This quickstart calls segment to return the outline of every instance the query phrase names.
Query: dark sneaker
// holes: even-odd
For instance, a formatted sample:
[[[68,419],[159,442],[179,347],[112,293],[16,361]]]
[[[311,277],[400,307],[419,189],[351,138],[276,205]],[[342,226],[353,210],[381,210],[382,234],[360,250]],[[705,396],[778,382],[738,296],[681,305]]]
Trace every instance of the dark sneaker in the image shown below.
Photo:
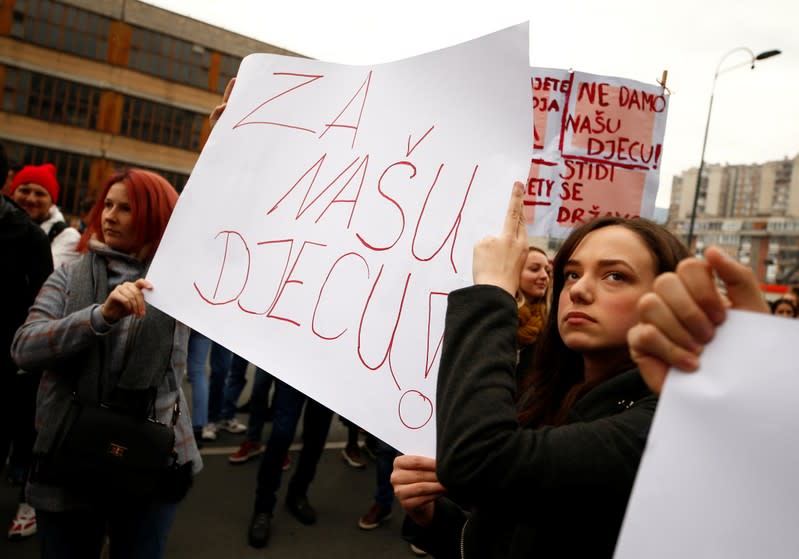
[[[291,514],[299,521],[303,524],[308,525],[312,525],[316,523],[317,517],[316,512],[309,502],[305,495],[297,496],[287,495],[286,500],[286,506]]]
[[[359,528],[366,530],[371,530],[377,528],[382,523],[390,519],[392,515],[391,507],[384,507],[376,503],[374,503],[367,513],[359,519]]]
[[[361,469],[365,468],[366,464],[361,454],[359,446],[356,444],[348,444],[341,452],[342,459],[350,466],[357,469]]]
[[[426,556],[427,554],[425,551],[418,547],[412,544],[410,544],[410,550],[415,556],[422,557]]]
[[[262,548],[267,545],[271,534],[271,517],[268,513],[262,512],[255,512],[251,520],[248,531],[248,541],[249,545],[255,548]]]

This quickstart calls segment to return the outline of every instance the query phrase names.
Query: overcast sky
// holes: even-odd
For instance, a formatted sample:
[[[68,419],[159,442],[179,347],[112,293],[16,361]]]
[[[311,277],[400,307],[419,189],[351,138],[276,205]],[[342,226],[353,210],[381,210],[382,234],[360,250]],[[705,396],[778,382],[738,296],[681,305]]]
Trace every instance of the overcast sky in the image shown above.
[[[531,25],[530,60],[532,66],[566,68],[654,83],[666,68],[671,96],[657,205],[668,206],[672,176],[698,164],[714,73],[723,56],[737,47],[747,47],[756,53],[772,49],[782,49],[781,55],[758,63],[753,71],[747,65],[722,74],[717,82],[705,161],[717,163],[756,163],[799,155],[799,0],[678,0],[657,2],[625,0],[477,1],[465,0],[276,0],[144,0],[150,3],[320,60],[354,64],[374,64],[400,59],[462,42],[529,19]],[[749,60],[749,55],[742,51],[726,57],[723,68]]]

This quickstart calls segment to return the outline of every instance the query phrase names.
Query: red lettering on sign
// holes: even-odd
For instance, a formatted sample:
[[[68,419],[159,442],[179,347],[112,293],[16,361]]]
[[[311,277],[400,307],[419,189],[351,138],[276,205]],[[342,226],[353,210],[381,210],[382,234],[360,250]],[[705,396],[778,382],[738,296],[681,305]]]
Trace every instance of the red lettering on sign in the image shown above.
[[[294,190],[297,186],[313,173],[302,200],[299,205],[295,218],[297,220],[329,190],[348,171],[358,162],[360,158],[356,158],[351,162],[310,201],[306,204],[328,154],[323,154],[320,158],[305,171],[301,176],[275,204],[266,214],[269,215],[276,211],[278,207]],[[359,165],[353,173],[338,194],[340,194],[352,180],[361,168]],[[315,221],[318,221],[327,209],[326,207]],[[354,211],[354,206],[349,218]]]
[[[408,136],[408,141],[406,153],[406,157],[410,157],[410,155],[415,149],[430,133],[436,126],[431,126],[419,140],[411,147],[411,135]]]
[[[370,71],[363,83],[344,107],[334,119],[332,123],[325,124],[325,130],[318,136],[321,138],[332,128],[343,128],[353,130],[353,135],[351,148],[354,148],[358,132],[367,98],[372,75],[372,71]],[[339,124],[339,120],[342,116],[349,108],[362,91],[363,93],[362,100],[358,112],[358,116],[355,124]]]
[[[447,297],[449,293],[443,292],[430,292],[428,298],[428,309],[427,332],[427,338],[424,377],[426,380],[431,371],[436,358],[443,342],[443,330],[442,332],[432,356],[430,356],[430,347],[431,327],[433,306],[432,301],[434,296],[441,297]]]
[[[370,270],[367,261],[359,254],[355,252],[349,252],[339,257],[330,268],[320,289],[314,309],[311,324],[312,332],[318,337],[325,340],[335,340],[344,334],[349,328],[345,328],[334,336],[326,336],[320,333],[316,326],[316,319],[318,310],[328,282],[334,270],[339,264],[344,259],[351,256],[359,258],[363,263],[366,268],[367,277],[370,277]]]
[[[373,284],[363,310],[360,321],[358,333],[358,340],[357,351],[359,359],[364,366],[373,371],[379,369],[387,360],[395,339],[398,326],[402,313],[411,277],[410,273],[407,274],[394,325],[383,356],[379,363],[375,365],[367,363],[361,349],[363,345],[362,341],[364,332],[364,324],[366,315],[369,309],[370,303],[374,294],[383,272],[384,266],[381,267]],[[402,390],[392,370],[391,373],[397,388]]]
[[[358,202],[365,179],[370,155],[366,155],[362,161],[342,187],[334,197],[323,210],[314,222],[318,223],[330,207],[335,203],[351,204],[351,207],[346,229],[350,228],[354,212]],[[358,182],[358,187],[354,198],[339,198],[355,177],[360,174],[360,179]],[[312,204],[334,183],[353,165],[351,163],[331,184],[310,203]]]
[[[416,167],[411,163],[407,161],[400,161],[392,164],[385,169],[378,180],[377,190],[381,197],[389,201],[396,208],[399,213],[401,221],[400,229],[395,238],[390,244],[383,246],[378,246],[367,241],[362,237],[360,233],[356,233],[356,237],[365,247],[375,251],[383,251],[388,250],[394,247],[401,237],[404,231],[405,223],[405,217],[403,209],[397,201],[383,191],[382,183],[387,174],[395,167],[408,167],[410,170],[409,179],[413,179],[416,175]]]
[[[610,86],[606,83],[586,82],[579,83],[577,102],[582,101],[585,96],[587,98],[589,103],[598,103],[600,106],[605,107],[609,106],[609,102],[607,100],[609,93],[607,89]]]
[[[299,327],[300,323],[289,318],[273,314],[274,310],[283,294],[288,284],[294,284],[303,285],[303,281],[292,277],[298,262],[306,246],[310,245],[322,247],[328,246],[321,243],[309,241],[304,241],[300,249],[288,274],[281,283],[279,290],[271,306],[267,312],[266,316],[274,319],[288,322]]]
[[[250,252],[246,242],[239,232],[231,230],[225,230],[218,233],[214,238],[219,238],[220,235],[225,235],[225,246],[221,264],[215,288],[213,293],[210,297],[204,294],[197,283],[193,281],[193,286],[200,297],[206,302],[212,305],[222,305],[227,304],[237,299],[245,289],[249,277],[250,267]],[[220,289],[223,276],[227,263],[229,243],[231,235],[242,243],[247,255],[247,266],[241,283],[241,287],[234,297],[221,301],[215,301]]]
[[[275,95],[263,102],[253,109],[234,125],[232,129],[236,129],[242,126],[255,124],[262,125],[271,125],[295,129],[315,134],[315,130],[296,124],[281,123],[273,121],[257,120],[247,121],[247,119],[266,105],[274,100],[324,77],[323,75],[301,74],[282,72],[274,72],[273,76],[283,76],[304,78],[308,78],[307,80],[281,92]]]
[[[418,256],[416,249],[416,245],[421,223],[431,195],[437,184],[443,168],[445,168],[443,162],[438,169],[435,178],[428,191],[421,211],[418,218],[411,245],[411,250],[414,257],[418,260],[424,262],[432,260],[443,248],[452,236],[452,242],[450,250],[450,262],[455,273],[457,273],[457,267],[454,261],[454,253],[458,230],[462,219],[462,213],[475,179],[479,166],[475,165],[467,188],[465,192],[459,209],[451,228],[439,247],[428,257]]]
[[[256,243],[258,247],[287,244],[288,251],[285,256],[285,262],[283,272],[282,272],[284,276],[289,264],[293,245],[293,239],[282,239],[260,242]],[[263,311],[252,310],[252,309],[246,307],[242,301],[243,295],[241,292],[237,302],[238,307],[243,311],[249,314],[258,315],[264,315],[273,307],[277,294],[277,290],[271,301]],[[263,267],[268,269],[268,265]],[[281,283],[283,279],[283,276],[281,276]]]

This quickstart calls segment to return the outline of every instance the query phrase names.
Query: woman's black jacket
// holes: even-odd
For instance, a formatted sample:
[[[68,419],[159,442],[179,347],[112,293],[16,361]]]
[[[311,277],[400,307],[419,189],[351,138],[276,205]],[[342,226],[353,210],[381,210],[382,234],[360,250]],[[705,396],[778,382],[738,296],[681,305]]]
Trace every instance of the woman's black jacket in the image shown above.
[[[515,300],[501,289],[490,286],[475,286],[450,293],[437,394],[437,472],[451,499],[438,499],[433,525],[422,529],[406,518],[402,535],[437,558],[488,558],[611,557],[657,403],[656,397],[646,388],[637,369],[621,372],[583,395],[572,408],[566,425],[536,429],[522,428],[517,421],[514,402],[515,380],[515,333],[518,321]],[[464,512],[455,502],[470,504],[471,513]]]

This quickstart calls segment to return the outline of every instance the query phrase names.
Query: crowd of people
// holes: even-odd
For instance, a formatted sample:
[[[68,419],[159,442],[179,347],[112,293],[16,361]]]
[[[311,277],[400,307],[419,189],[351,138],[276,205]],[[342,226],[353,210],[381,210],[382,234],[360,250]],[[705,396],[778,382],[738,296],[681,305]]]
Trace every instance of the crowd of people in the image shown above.
[[[436,400],[437,458],[405,455],[369,434],[342,418],[349,436],[340,458],[350,467],[363,469],[365,452],[375,459],[375,493],[372,505],[356,523],[368,531],[391,519],[395,496],[406,514],[401,531],[414,553],[439,558],[565,556],[611,557],[664,379],[670,367],[689,372],[697,369],[699,356],[730,307],[768,313],[769,309],[750,270],[711,246],[702,260],[690,257],[689,249],[664,227],[643,219],[599,218],[576,227],[553,257],[528,242],[522,208],[523,186],[518,182],[513,188],[503,230],[474,246],[473,285],[449,293]],[[13,540],[39,535],[43,558],[97,557],[107,542],[112,557],[161,558],[178,505],[202,467],[201,446],[217,439],[219,430],[243,436],[239,448],[227,458],[232,465],[260,458],[247,537],[251,547],[268,546],[283,472],[290,469],[285,508],[302,524],[313,525],[318,517],[308,495],[330,428],[333,412],[269,373],[147,304],[144,295],[152,286],[144,277],[178,198],[177,190],[156,172],[127,168],[108,178],[74,228],[57,207],[60,187],[54,165],[40,161],[11,168],[0,150],[0,176],[8,176],[0,202],[0,234],[6,270],[0,277],[9,294],[2,320],[0,459],[11,482],[20,486],[19,505],[7,535]],[[127,471],[120,461],[87,462],[107,433],[115,436],[100,452],[120,458],[143,441],[166,437],[166,453],[158,455],[146,444],[147,475]],[[797,317],[796,290],[770,304],[774,315]],[[107,498],[104,488],[122,478],[139,489]],[[302,449],[294,465],[287,453],[302,417]],[[255,371],[246,411],[238,405],[250,370]],[[211,126],[220,118],[233,87],[232,79],[221,103],[211,112]],[[183,393],[184,378],[191,384],[191,406]],[[83,437],[76,425],[102,433]],[[242,410],[249,413],[246,425],[236,418]]]
[[[12,541],[38,535],[44,557],[93,557],[108,543],[113,557],[161,557],[178,501],[185,495],[203,464],[199,450],[204,443],[216,440],[219,429],[245,436],[239,448],[227,458],[234,465],[261,456],[254,494],[254,511],[248,531],[249,544],[259,548],[267,545],[282,473],[292,467],[288,451],[302,416],[302,449],[288,485],[287,509],[303,524],[314,524],[317,515],[307,495],[326,442],[333,412],[262,369],[255,367],[246,425],[237,420],[238,402],[247,381],[248,362],[198,331],[193,331],[145,303],[144,292],[152,287],[144,278],[177,199],[177,190],[160,175],[137,167],[126,169],[107,179],[92,205],[81,203],[82,214],[70,225],[57,206],[60,186],[54,164],[10,165],[0,145],[0,176],[8,176],[0,203],[0,234],[7,239],[2,248],[13,272],[3,276],[4,285],[19,295],[3,314],[2,425],[0,432],[0,463],[6,465],[9,482],[20,487],[18,507],[7,534]],[[165,424],[173,433],[168,468],[153,473],[155,489],[111,501],[102,496],[99,472],[85,462],[70,470],[77,425],[83,427],[98,407],[120,410],[138,422]],[[344,463],[362,470],[366,464],[361,449],[377,462],[377,502],[357,521],[362,530],[374,529],[390,517],[394,498],[389,476],[396,450],[367,433],[365,447],[359,445],[360,428],[342,419],[348,426],[349,442],[340,454]],[[233,86],[231,81],[222,103],[210,117],[214,124]],[[184,378],[191,384],[191,407],[182,392]],[[262,442],[266,421],[272,421],[267,442]]]

